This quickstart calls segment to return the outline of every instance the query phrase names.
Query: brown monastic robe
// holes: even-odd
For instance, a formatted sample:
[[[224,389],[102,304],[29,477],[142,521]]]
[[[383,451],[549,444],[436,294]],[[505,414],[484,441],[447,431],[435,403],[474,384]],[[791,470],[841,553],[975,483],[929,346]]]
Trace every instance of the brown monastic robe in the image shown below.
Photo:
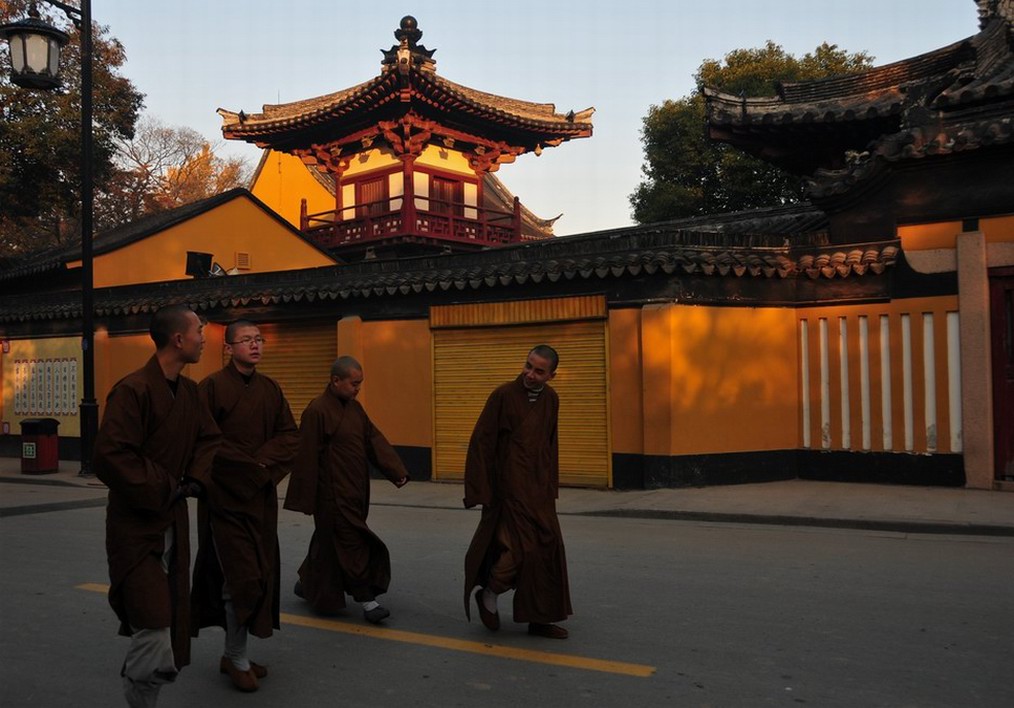
[[[484,585],[498,549],[496,534],[499,525],[508,534],[514,554],[520,560],[513,603],[514,622],[550,623],[566,619],[572,612],[564,547],[555,505],[558,494],[558,455],[557,426],[559,399],[555,391],[547,385],[534,403],[530,403],[521,375],[516,380],[502,385],[491,393],[474,429],[466,456],[464,505],[469,508],[482,504],[481,518],[465,558],[464,604],[466,615],[470,617],[470,596],[476,585]]]
[[[286,476],[298,450],[299,434],[289,406],[277,382],[255,371],[248,383],[232,363],[201,381],[200,394],[222,432],[224,440],[216,455],[205,495],[198,504],[198,528],[199,548],[195,564],[192,599],[192,630],[195,637],[202,626],[225,626],[225,606],[222,598],[223,580],[228,586],[239,624],[246,624],[252,635],[268,638],[279,625],[280,558],[277,534],[278,506],[276,485]]]
[[[300,423],[300,451],[291,476],[284,505],[286,509],[313,515],[315,527],[307,555],[299,570],[303,595],[315,610],[322,613],[333,613],[345,607],[345,592],[361,603],[386,592],[390,581],[390,560],[387,546],[367,527],[370,495],[370,462],[394,483],[407,476],[405,467],[390,443],[371,422],[361,404],[354,400],[345,402],[328,388],[307,406]]]
[[[143,368],[130,374],[114,386],[107,399],[103,420],[95,442],[94,467],[97,477],[109,487],[106,526],[106,544],[111,584],[108,599],[121,622],[120,633],[129,637],[132,626],[141,629],[171,628],[175,665],[180,669],[190,661],[189,572],[190,565],[188,512],[185,498],[180,493],[180,482],[193,480],[207,484],[211,462],[222,436],[204,405],[200,401],[196,383],[180,374],[175,397],[154,355]],[[165,530],[174,526],[175,544],[167,578],[161,567]]]

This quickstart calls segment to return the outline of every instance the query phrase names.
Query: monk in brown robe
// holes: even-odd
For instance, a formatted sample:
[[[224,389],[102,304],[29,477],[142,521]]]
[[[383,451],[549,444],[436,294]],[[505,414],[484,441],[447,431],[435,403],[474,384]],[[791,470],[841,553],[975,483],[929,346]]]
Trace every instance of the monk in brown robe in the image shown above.
[[[353,357],[342,356],[333,363],[328,388],[307,406],[300,423],[300,451],[290,479],[284,508],[313,515],[315,528],[306,558],[300,568],[295,593],[307,600],[318,613],[331,614],[345,607],[345,593],[362,603],[365,620],[376,624],[390,616],[390,612],[376,601],[376,597],[387,591],[391,577],[389,552],[384,542],[366,526],[370,496],[370,463],[399,488],[409,482],[409,475],[394,449],[355,399],[364,379],[362,367]]]
[[[94,469],[98,478],[108,486],[106,542],[110,579],[109,601],[121,622],[120,633],[132,638],[121,673],[129,706],[155,706],[161,685],[173,681],[190,659],[189,574],[190,565],[187,496],[198,496],[209,475],[211,462],[222,436],[199,397],[197,384],[180,373],[186,364],[199,362],[204,342],[203,325],[195,313],[183,305],[160,309],[152,318],[149,332],[158,350],[145,366],[116,383],[107,398],[103,421],[95,441]]]
[[[199,549],[195,565],[192,597],[193,635],[202,627],[221,626],[226,630],[224,654],[219,663],[220,671],[229,675],[235,688],[247,692],[258,690],[258,680],[266,677],[268,668],[250,661],[247,655],[247,633],[266,639],[279,627],[280,556],[277,534],[278,506],[276,487],[287,474],[298,450],[299,434],[289,406],[277,382],[256,371],[265,341],[255,323],[240,319],[225,328],[226,352],[232,357],[228,366],[202,380],[199,392],[223,434],[223,442],[216,455],[206,493],[198,505]]]
[[[565,552],[555,506],[558,495],[558,452],[557,429],[559,398],[548,382],[554,377],[559,361],[558,353],[546,344],[530,350],[522,373],[513,381],[500,386],[492,392],[473,430],[466,458],[464,507],[482,506],[481,519],[465,557],[465,614],[470,618],[470,593],[478,585],[475,598],[482,623],[493,632],[500,627],[496,596],[514,588],[513,621],[528,622],[528,634],[561,639],[568,637],[568,631],[554,623],[572,615]]]

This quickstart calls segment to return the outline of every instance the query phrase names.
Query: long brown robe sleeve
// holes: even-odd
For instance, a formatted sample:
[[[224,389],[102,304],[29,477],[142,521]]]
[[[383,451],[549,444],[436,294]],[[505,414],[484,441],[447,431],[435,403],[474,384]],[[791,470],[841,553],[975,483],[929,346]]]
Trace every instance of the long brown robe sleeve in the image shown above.
[[[488,574],[499,550],[496,541],[498,529],[510,538],[512,551],[519,561],[514,598],[513,618],[517,622],[550,623],[564,619],[572,613],[564,546],[555,507],[559,476],[557,430],[559,400],[555,391],[547,385],[534,403],[529,400],[521,378],[498,387],[490,396],[475,426],[466,457],[464,506],[483,505],[482,514],[465,559],[464,605],[466,616],[470,615],[471,590],[488,582]]]
[[[278,504],[276,486],[288,473],[298,449],[299,434],[288,404],[276,381],[255,372],[247,382],[232,364],[201,381],[201,398],[223,432],[223,443],[216,454],[205,496],[198,505],[198,534],[200,545],[194,569],[192,631],[195,636],[202,626],[226,626],[222,586],[227,584],[239,623],[247,625],[254,636],[267,637],[280,626],[280,555],[277,536]]]
[[[109,487],[106,526],[106,545],[110,578],[109,601],[121,622],[120,634],[131,635],[131,627],[151,629],[170,627],[177,668],[189,664],[189,525],[186,502],[180,494],[181,483],[192,479],[206,485],[210,477],[210,465],[222,435],[199,399],[196,383],[185,377],[178,377],[175,395],[170,388],[155,356],[144,367],[116,383],[107,400],[103,420],[95,443],[94,468],[99,479]],[[166,530],[173,527],[175,545],[167,577],[161,566]]]
[[[370,495],[370,462],[394,484],[405,478],[407,471],[394,449],[356,401],[343,401],[329,389],[310,403],[302,416],[300,450],[289,486],[284,508],[314,515],[315,530],[306,557],[298,572],[304,597],[318,612],[332,613],[345,607],[346,592],[358,601],[370,600],[387,591],[390,580],[390,558],[386,545],[367,525]]]

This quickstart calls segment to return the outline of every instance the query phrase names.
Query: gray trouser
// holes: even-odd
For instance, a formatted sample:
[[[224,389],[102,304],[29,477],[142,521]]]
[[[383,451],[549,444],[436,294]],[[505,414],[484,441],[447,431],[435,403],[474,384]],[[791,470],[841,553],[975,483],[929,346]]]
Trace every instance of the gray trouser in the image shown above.
[[[222,596],[225,610],[226,622],[226,629],[224,654],[236,666],[242,670],[248,670],[247,648],[248,630],[246,626],[239,623],[234,604],[227,584],[223,581]],[[214,538],[214,523],[210,524],[212,541],[219,564],[223,571],[224,577],[224,565]]]
[[[125,698],[130,708],[149,708],[156,705],[158,695],[161,685],[174,681],[178,674],[173,653],[170,628],[145,629],[131,627],[132,632],[131,640],[122,670],[122,679]],[[165,544],[161,561],[163,570],[168,577],[168,566],[174,544],[174,532],[172,526],[165,531]]]

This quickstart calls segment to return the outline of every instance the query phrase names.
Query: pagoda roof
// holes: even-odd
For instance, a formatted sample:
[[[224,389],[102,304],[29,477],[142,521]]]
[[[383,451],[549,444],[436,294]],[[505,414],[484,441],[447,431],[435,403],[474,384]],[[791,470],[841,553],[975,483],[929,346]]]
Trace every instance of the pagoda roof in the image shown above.
[[[852,75],[779,85],[776,96],[753,98],[738,97],[705,87],[709,137],[735,146],[798,174],[847,170],[859,155],[879,154],[889,159],[911,158],[1010,140],[1011,99],[1014,95],[1014,57],[1010,17],[1000,10],[984,17],[980,33],[931,52]]]
[[[473,136],[496,142],[501,141],[523,151],[534,151],[575,138],[589,137],[592,133],[591,116],[595,109],[558,113],[554,104],[531,102],[480,91],[447,80],[437,74],[431,52],[405,35],[406,17],[396,34],[402,41],[386,53],[379,76],[335,93],[284,104],[264,105],[260,114],[219,109],[224,137],[288,151],[343,138],[386,121],[396,120],[410,112],[460,135],[453,136],[466,139]]]

